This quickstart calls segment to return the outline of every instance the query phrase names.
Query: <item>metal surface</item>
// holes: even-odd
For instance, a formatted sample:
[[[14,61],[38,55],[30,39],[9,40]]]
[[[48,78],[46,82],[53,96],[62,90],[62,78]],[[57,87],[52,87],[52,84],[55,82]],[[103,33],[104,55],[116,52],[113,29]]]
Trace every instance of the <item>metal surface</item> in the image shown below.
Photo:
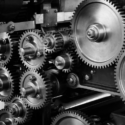
[[[28,31],[24,33],[20,39],[19,51],[20,57],[25,66],[27,66],[29,68],[33,69],[37,69],[41,68],[44,64],[46,59],[46,54],[44,50],[44,46],[43,39],[42,35],[37,31]]]
[[[14,93],[14,86],[13,79],[10,72],[9,72],[7,68],[3,67],[0,67],[0,100],[7,102],[8,101],[11,99]]]
[[[61,113],[55,117],[52,123],[52,125],[65,125],[63,124],[68,125],[70,124],[75,125],[90,125],[89,121],[87,121],[89,120],[85,118],[87,117],[80,112],[76,111],[65,111]]]
[[[29,93],[24,95],[27,96],[24,99],[25,103],[30,107],[34,109],[38,109],[43,107],[50,102],[51,92],[51,84],[50,84],[48,79],[46,78],[45,74],[41,72],[42,73],[39,73],[35,71],[31,71],[33,70],[29,71],[28,71],[23,74],[21,78],[20,85],[20,91],[23,96],[24,94],[23,92],[25,91],[22,91],[22,88],[25,89],[26,93]],[[28,89],[28,88],[33,88],[29,90]]]
[[[14,117],[10,114],[12,113],[10,113],[5,109],[1,110],[0,111],[0,122],[3,122],[3,124],[8,125],[8,120],[11,122],[9,122],[10,124],[9,125],[17,125],[13,118]]]
[[[94,101],[98,101],[97,100],[106,98],[111,96],[111,94],[105,93],[100,93],[87,97],[77,100],[74,101],[67,104],[63,104],[63,108],[66,110],[69,109],[80,106],[86,104],[90,103]]]
[[[55,65],[57,69],[61,70],[66,73],[72,72],[70,71],[73,69],[74,63],[73,52],[72,54],[69,50],[69,52],[67,52],[63,54],[56,57],[55,61]]]
[[[6,32],[10,32],[19,31],[26,30],[35,29],[35,22],[33,21],[27,21],[25,22],[18,22],[20,23],[9,22],[6,24],[1,25],[0,28],[0,33]],[[13,30],[10,31],[10,28],[13,24],[13,27],[14,25]]]
[[[122,98],[125,102],[125,76],[124,78],[125,74],[125,51],[118,61],[116,66],[115,69],[115,81],[117,86],[118,92],[120,92],[121,99]]]
[[[72,19],[73,13],[74,12],[58,12],[57,15],[57,23],[59,23],[69,21]],[[44,22],[44,14],[36,14],[35,16],[35,20],[36,24],[43,24]]]
[[[77,48],[77,51],[78,55],[84,62],[93,67],[101,68],[109,66],[114,63],[121,53],[122,50],[124,45],[124,12],[117,4],[110,1],[104,0],[85,0],[78,6],[75,12],[74,17],[72,22],[73,34]]]
[[[63,49],[64,45],[64,42],[62,34],[58,32],[53,32],[55,33],[49,33],[44,36],[44,40],[42,41],[44,41],[44,45],[46,52],[50,53],[54,53],[59,51]]]
[[[1,33],[0,34],[0,64],[3,65],[7,64],[10,60],[12,56],[13,48],[11,40],[9,35],[5,32]]]
[[[31,113],[31,109],[30,111],[24,102],[22,98],[17,96],[18,97],[14,97],[11,101],[11,102],[7,104],[7,107],[10,113],[11,113],[14,118],[15,122],[18,123],[22,124],[28,121],[29,119],[30,121]]]

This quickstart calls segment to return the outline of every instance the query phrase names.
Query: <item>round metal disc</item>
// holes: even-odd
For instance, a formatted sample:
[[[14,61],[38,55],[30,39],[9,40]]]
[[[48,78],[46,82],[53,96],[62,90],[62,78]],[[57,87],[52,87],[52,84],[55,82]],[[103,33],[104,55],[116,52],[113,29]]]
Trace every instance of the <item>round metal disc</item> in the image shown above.
[[[123,99],[124,101],[125,99],[125,52],[121,57],[117,64],[115,73],[115,77],[118,90],[120,92],[121,96]]]
[[[99,67],[106,66],[112,63],[116,59],[120,52],[123,46],[124,42],[124,26],[123,19],[119,12],[119,10],[117,10],[113,4],[108,1],[104,0],[86,0],[88,1],[83,1],[78,7],[75,14],[73,21],[73,29],[75,40],[77,47],[77,51],[81,58],[83,60],[92,66]],[[106,31],[106,38],[100,42],[96,41],[92,41],[88,39],[87,34],[87,30],[89,26],[93,25],[94,24],[100,24],[104,26]]]

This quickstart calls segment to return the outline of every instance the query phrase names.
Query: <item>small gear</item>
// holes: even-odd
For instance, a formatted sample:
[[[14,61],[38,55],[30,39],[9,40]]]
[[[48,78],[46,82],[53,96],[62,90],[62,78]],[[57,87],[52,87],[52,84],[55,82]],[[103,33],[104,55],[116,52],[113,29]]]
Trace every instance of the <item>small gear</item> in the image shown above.
[[[51,101],[51,84],[49,80],[44,72],[40,71],[40,73],[39,73],[36,71],[31,70],[26,72],[22,75],[22,77],[20,83],[20,91],[22,95],[24,98],[25,103],[31,108],[36,109],[42,108],[43,107]]]
[[[31,69],[37,70],[41,68],[41,66],[42,68],[46,60],[46,52],[44,50],[43,35],[37,30],[29,30],[31,31],[26,31],[22,36],[20,39],[19,51],[20,57],[25,66],[26,66]]]
[[[22,124],[30,120],[32,113],[32,111],[28,108],[24,102],[23,98],[22,98],[18,96],[17,96],[13,98],[10,103],[7,104],[7,107],[9,111],[12,115],[16,123]]]
[[[116,64],[115,71],[115,75],[114,73],[115,77],[115,80],[118,91],[119,92],[120,92],[121,97],[123,100],[124,102],[125,100],[125,82],[124,78],[125,72],[125,51],[121,56]]]
[[[4,32],[2,33],[0,33],[0,65],[6,65],[10,60],[12,56],[13,50],[13,46],[9,35],[7,34],[9,33]]]
[[[75,62],[75,58],[73,52],[69,51],[68,51],[66,52],[65,52],[62,54],[56,57],[55,61],[55,65],[57,69],[62,70],[62,72],[67,73],[71,72],[72,68],[73,69]]]
[[[65,111],[61,113],[55,117],[51,125],[61,125],[66,124],[66,125],[70,124],[75,125],[90,125],[90,124],[87,117],[80,112],[76,111]]]
[[[5,109],[1,110],[0,111],[0,123],[2,123],[6,125],[8,123],[10,123],[12,125],[17,125],[16,122],[15,122],[13,117],[12,114]]]
[[[0,66],[0,100],[5,102],[10,101],[10,100],[12,97],[14,93],[14,82],[12,77],[11,74],[6,67],[4,67]]]
[[[84,0],[76,9],[73,19],[72,24],[73,35],[77,49],[76,51],[79,57],[80,58],[88,65],[97,68],[104,68],[113,64],[115,63],[121,53],[122,49],[124,49],[125,41],[124,42],[125,36],[125,27],[124,23],[125,23],[124,17],[125,15],[124,10],[122,10],[117,2],[118,1],[104,0]]]
[[[51,54],[57,52],[58,52],[63,49],[64,45],[63,35],[59,32],[53,32],[46,34],[44,37],[44,45],[46,52]]]

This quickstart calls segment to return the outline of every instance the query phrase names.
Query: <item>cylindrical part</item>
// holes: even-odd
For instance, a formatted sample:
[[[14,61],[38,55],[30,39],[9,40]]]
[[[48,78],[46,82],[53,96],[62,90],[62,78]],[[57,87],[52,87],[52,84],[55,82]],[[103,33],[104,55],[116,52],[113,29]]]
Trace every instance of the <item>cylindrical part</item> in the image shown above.
[[[80,106],[86,104],[96,101],[100,99],[106,98],[111,96],[111,94],[105,93],[100,93],[87,97],[77,100],[74,101],[69,103],[63,104],[63,106],[65,110],[69,109]]]
[[[36,51],[35,49],[31,47],[26,47],[28,48],[21,48],[21,51],[22,55],[26,56],[30,56],[35,55]]]
[[[26,88],[22,88],[22,93],[24,97],[31,95],[35,95],[36,93],[36,89],[35,89],[31,86],[30,86]]]
[[[6,118],[5,120],[5,124],[8,125],[13,125],[13,120],[10,118]]]
[[[71,65],[70,58],[67,54],[66,54],[56,57],[55,62],[55,66],[58,67],[56,68],[60,70],[64,69],[68,69],[70,66]]]
[[[44,47],[45,45],[48,49],[52,49],[54,46],[54,39],[51,37],[49,36],[45,38],[44,41]]]
[[[6,90],[10,88],[10,83],[9,79],[6,75],[2,74],[0,76],[0,91],[2,91],[6,89]]]

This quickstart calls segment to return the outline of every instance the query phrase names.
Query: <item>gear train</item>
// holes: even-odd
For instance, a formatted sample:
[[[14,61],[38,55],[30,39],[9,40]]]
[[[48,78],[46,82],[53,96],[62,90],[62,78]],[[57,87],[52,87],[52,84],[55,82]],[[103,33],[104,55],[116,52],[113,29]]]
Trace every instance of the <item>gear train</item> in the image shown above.
[[[4,103],[4,108],[0,109],[0,125],[26,125],[30,124],[45,125],[125,125],[125,45],[125,4],[124,0],[17,0],[1,0],[0,3],[0,77],[0,104]]]

